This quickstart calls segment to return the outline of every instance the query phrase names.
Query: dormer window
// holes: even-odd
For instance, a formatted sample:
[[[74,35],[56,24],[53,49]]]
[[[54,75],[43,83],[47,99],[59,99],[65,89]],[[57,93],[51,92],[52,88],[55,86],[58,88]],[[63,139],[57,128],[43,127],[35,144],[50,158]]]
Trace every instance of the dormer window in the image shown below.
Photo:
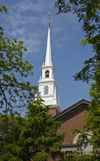
[[[48,94],[48,86],[44,86],[44,93],[45,95]]]
[[[49,78],[49,70],[46,70],[45,74],[45,78]]]

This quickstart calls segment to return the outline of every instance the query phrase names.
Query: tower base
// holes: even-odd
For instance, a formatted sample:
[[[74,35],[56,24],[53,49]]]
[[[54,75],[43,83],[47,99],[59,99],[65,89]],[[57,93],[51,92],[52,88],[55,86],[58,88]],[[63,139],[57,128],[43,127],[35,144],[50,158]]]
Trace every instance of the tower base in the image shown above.
[[[61,112],[61,108],[60,108],[59,104],[55,104],[57,105],[50,106],[49,109],[48,113],[53,115],[52,116],[52,117],[60,113]]]

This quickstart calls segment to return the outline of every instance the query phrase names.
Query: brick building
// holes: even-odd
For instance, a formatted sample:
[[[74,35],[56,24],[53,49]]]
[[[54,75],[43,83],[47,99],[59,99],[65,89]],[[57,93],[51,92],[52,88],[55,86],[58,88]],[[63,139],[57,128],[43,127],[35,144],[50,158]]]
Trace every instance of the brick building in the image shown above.
[[[63,147],[60,149],[65,153],[69,153],[73,154],[72,153],[76,154],[83,153],[89,153],[90,149],[91,151],[91,146],[89,146],[81,152],[78,148],[77,143],[76,145],[79,135],[80,134],[73,134],[73,131],[70,130],[73,128],[77,128],[81,130],[82,130],[82,126],[84,122],[84,115],[88,114],[89,110],[88,106],[90,102],[86,100],[83,99],[81,100],[69,107],[64,110],[58,114],[57,113],[54,117],[53,115],[53,121],[62,121],[62,123],[60,129],[59,128],[58,133],[61,133],[66,132],[63,144]],[[91,135],[91,132],[89,132],[88,135]]]

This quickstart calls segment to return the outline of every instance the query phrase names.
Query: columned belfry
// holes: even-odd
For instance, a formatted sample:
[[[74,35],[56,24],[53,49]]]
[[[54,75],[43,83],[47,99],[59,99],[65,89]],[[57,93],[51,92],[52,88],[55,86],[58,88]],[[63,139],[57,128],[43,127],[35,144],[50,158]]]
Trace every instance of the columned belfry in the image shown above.
[[[59,102],[56,97],[56,90],[58,87],[54,78],[54,74],[55,70],[53,65],[52,63],[51,54],[51,50],[50,35],[50,11],[49,14],[49,25],[48,30],[47,43],[46,54],[45,61],[45,65],[44,62],[41,68],[42,68],[42,78],[41,76],[38,82],[39,86],[39,90],[41,97],[45,102],[43,103],[46,105],[50,105],[50,108],[49,113],[52,113],[53,116],[61,112],[61,110],[60,106],[58,102]]]

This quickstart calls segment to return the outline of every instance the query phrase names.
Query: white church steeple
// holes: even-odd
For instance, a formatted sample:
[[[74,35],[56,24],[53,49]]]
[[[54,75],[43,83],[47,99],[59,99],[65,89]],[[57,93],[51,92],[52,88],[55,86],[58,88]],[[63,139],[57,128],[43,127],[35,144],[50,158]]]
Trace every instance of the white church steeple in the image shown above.
[[[61,112],[61,109],[59,104],[58,103],[56,96],[56,90],[58,87],[55,80],[54,79],[54,74],[55,70],[53,64],[52,66],[51,51],[50,35],[50,11],[49,14],[49,25],[48,30],[47,43],[46,54],[45,61],[45,65],[44,62],[41,68],[42,68],[42,77],[40,77],[40,80],[38,82],[39,86],[39,90],[41,97],[45,102],[43,103],[46,105],[50,105],[50,109],[55,109],[59,112],[57,113]]]
[[[52,65],[51,56],[51,49],[50,36],[50,15],[49,18],[49,24],[48,31],[47,44],[46,55],[45,62],[45,66],[51,66]]]

